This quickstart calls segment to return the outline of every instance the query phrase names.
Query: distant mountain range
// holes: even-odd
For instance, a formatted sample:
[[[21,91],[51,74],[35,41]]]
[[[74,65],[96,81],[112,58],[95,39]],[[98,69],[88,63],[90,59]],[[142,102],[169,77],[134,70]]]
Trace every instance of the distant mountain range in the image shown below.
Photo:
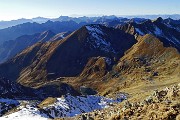
[[[46,22],[41,24],[37,23],[26,23],[0,30],[0,63],[4,62],[9,59],[11,58],[29,46],[30,46],[38,42],[42,42],[58,40],[63,38],[70,34],[72,31],[76,30],[85,25],[90,24],[100,24],[104,26],[116,28],[123,30],[133,35],[137,34],[142,35],[148,34],[152,34],[159,38],[164,42],[165,46],[173,46],[180,50],[179,45],[180,47],[179,38],[180,24],[180,20],[174,20],[170,18],[166,19],[159,18],[155,20],[146,19],[142,18],[135,18],[131,19],[123,18],[118,18],[115,16],[105,16],[95,20],[96,21],[91,21],[95,19],[94,18],[82,17],[77,19],[81,21],[77,21],[75,22],[69,17],[62,16],[54,21],[56,22],[48,21]],[[87,21],[85,22],[82,21]],[[76,22],[81,22],[79,23]]]
[[[163,14],[165,15],[161,14],[163,15],[159,14],[161,15],[134,15],[130,16],[129,14],[129,16],[125,15],[121,17],[123,17],[131,19],[132,18],[140,18],[151,19],[152,20],[157,18],[160,17],[164,19],[166,19],[170,18],[175,20],[179,20],[180,18],[180,14],[174,14],[168,15],[170,14]]]
[[[63,32],[56,34],[49,30],[47,31],[45,31],[41,33],[37,33],[32,35],[23,35],[19,37],[14,40],[6,41],[2,44],[0,46],[0,63],[4,62],[9,59],[15,56],[15,55],[28,47],[29,47],[39,42],[46,43],[44,42],[50,41],[54,41],[62,39],[71,33],[72,32]]]
[[[24,18],[15,20],[7,21],[0,21],[0,29],[2,29],[18,25],[19,24],[28,23],[26,22],[34,23],[32,22],[40,23],[44,23],[48,21],[48,20],[53,21],[61,21],[59,22],[66,21],[74,21],[78,23],[84,22],[91,23],[89,22],[94,22],[100,20],[102,21],[107,19],[111,20],[115,19],[117,20],[125,18],[131,19],[134,18],[139,18],[143,19],[141,18],[150,19],[156,19],[158,17],[162,17],[164,19],[170,18],[176,20],[180,19],[180,15],[178,14],[174,14],[170,15],[137,15],[129,16],[125,15],[121,16],[117,16],[113,15],[109,16],[95,17],[89,17],[85,16],[81,17],[73,17],[65,16],[61,16],[58,18],[48,18],[38,17],[30,19],[26,19]]]
[[[76,18],[65,16],[61,16],[58,18],[52,19],[44,18],[40,17],[31,19],[22,19],[10,21],[2,21],[2,26],[1,24],[0,27],[7,24],[11,23],[15,25],[9,25],[7,29],[7,27],[4,27],[4,29],[0,29],[0,44],[4,42],[5,41],[12,40],[23,35],[31,35],[36,33],[40,33],[44,31],[50,30],[56,34],[62,32],[73,31],[87,24],[102,24],[109,27],[114,27],[118,25],[118,24],[122,24],[126,23],[130,21],[135,21],[133,22],[139,23],[144,21],[147,20],[148,17],[141,18],[141,16],[137,17],[134,16],[134,17],[125,18],[113,16],[92,17],[82,17]],[[177,21],[179,17],[180,19],[179,15],[169,15],[169,17],[174,18],[171,16],[177,16]],[[167,18],[168,15],[165,17],[165,14],[164,17],[165,18]],[[15,24],[13,23],[17,22],[17,24]],[[175,18],[174,22],[176,20]]]
[[[45,31],[45,32],[33,34],[34,35],[24,35],[17,38],[15,40],[7,41],[0,45],[0,58],[1,62],[5,61],[10,58],[14,56],[18,53],[25,49],[25,48],[29,47],[38,42],[45,42],[49,40],[54,36],[55,36],[55,33],[54,33],[50,31]]]
[[[56,34],[62,32],[74,31],[75,30],[81,27],[86,24],[88,23],[79,23],[79,24],[73,21],[60,22],[56,21],[58,22],[47,21],[47,22],[41,24],[37,23],[25,23],[21,24],[11,27],[5,29],[1,29],[0,32],[0,44],[4,42],[4,41],[13,40],[23,35],[32,35],[38,33],[44,32],[45,31],[50,30]]]
[[[32,22],[40,23],[44,23],[48,21],[49,20],[51,20],[49,18],[37,17],[38,18],[26,19],[24,18],[15,20],[7,21],[0,21],[0,29],[2,29],[10,27],[15,26],[19,24],[28,23],[26,22],[34,23]]]
[[[121,19],[121,17],[111,16],[95,17],[85,17],[87,16],[81,17],[77,17],[79,18],[66,16],[61,16],[58,18],[52,18],[54,19],[40,17],[29,19],[25,19],[25,18],[9,21],[0,21],[0,29],[2,29],[14,26],[25,23],[29,22],[30,23],[39,23],[39,24],[47,22],[48,20],[53,22],[57,21],[62,22],[75,21],[73,22],[79,23],[84,22],[89,23],[101,21],[102,22],[107,20],[107,19],[111,20],[115,19],[117,20]]]

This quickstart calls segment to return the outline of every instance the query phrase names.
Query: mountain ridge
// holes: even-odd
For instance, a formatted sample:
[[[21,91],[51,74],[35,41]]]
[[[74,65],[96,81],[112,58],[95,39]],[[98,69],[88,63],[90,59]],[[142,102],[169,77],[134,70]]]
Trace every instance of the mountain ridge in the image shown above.
[[[72,20],[78,23],[86,21],[92,21],[100,19],[100,18],[109,19],[126,18],[132,19],[133,18],[141,18],[150,19],[154,19],[158,17],[163,17],[161,18],[166,19],[170,18],[176,20],[180,19],[179,14],[173,14],[171,15],[136,15],[132,16],[128,15],[120,16],[113,15],[107,16],[108,15],[97,17],[90,17],[86,16],[78,17],[62,16],[61,16],[57,18],[49,18],[41,17],[37,17],[30,19],[23,18],[15,20],[5,21],[0,21],[0,27],[1,25],[0,29],[2,29],[14,26],[20,24],[22,24],[28,22],[34,23],[32,22],[40,23],[44,23],[48,21],[48,20],[55,21],[67,21]]]
[[[38,43],[30,47],[19,54],[16,57],[9,61],[1,65],[0,64],[1,67],[5,65],[10,63],[13,64],[17,62],[21,62],[21,65],[16,66],[14,69],[17,69],[16,72],[20,69],[19,74],[22,73],[21,74],[18,81],[21,82],[22,79],[28,75],[31,75],[27,72],[34,71],[32,68],[36,67],[34,68],[38,71],[33,75],[36,76],[36,74],[43,75],[42,77],[46,77],[47,73],[59,73],[56,75],[57,74],[50,75],[48,76],[53,76],[57,78],[56,76],[63,77],[68,76],[70,77],[79,75],[85,65],[87,61],[87,58],[95,56],[103,55],[104,56],[113,56],[117,54],[118,57],[122,56],[124,52],[123,51],[127,50],[130,46],[134,44],[136,41],[132,36],[125,33],[123,31],[105,27],[100,25],[94,25],[96,26],[90,25],[92,26],[96,29],[100,29],[99,26],[104,30],[105,30],[107,34],[108,34],[113,38],[106,38],[107,36],[103,36],[97,31],[96,30],[89,33],[87,28],[86,27],[86,26],[74,32],[62,40],[58,41],[44,43]],[[102,40],[107,40],[111,43],[113,43],[113,48],[116,48],[117,52],[117,53],[112,53],[114,52],[104,50],[104,45],[110,46],[107,44],[103,44]],[[96,40],[98,41],[100,38],[102,43],[96,42],[93,43],[95,43],[93,47],[89,44],[88,40]],[[6,76],[11,73],[7,73],[9,70],[13,72],[12,79],[17,78],[14,76],[16,76],[12,70],[12,66],[11,65],[11,70],[6,68],[6,72],[4,75]],[[31,63],[31,67],[28,67],[22,71],[20,70],[23,68],[27,65],[28,66],[30,65]],[[87,36],[93,36],[94,34],[96,38],[87,38]],[[116,36],[119,36],[119,41],[115,40]],[[103,39],[96,36],[99,36],[104,37]],[[118,48],[117,45],[119,45],[123,47]],[[56,66],[53,66],[54,63],[57,63]],[[123,44],[116,44],[119,42],[118,41]],[[129,39],[129,40],[128,44],[126,41]],[[42,68],[46,70],[43,72]],[[38,56],[34,56],[35,53]],[[28,78],[32,79],[30,76]],[[76,64],[74,63],[76,60]],[[0,72],[1,73],[3,73],[3,71]],[[25,60],[28,59],[28,61]],[[28,80],[31,81],[33,80]]]
[[[160,17],[155,20],[151,21],[152,20],[147,20],[143,22],[139,23],[133,22],[125,23],[127,24],[117,26],[117,28],[121,29],[129,33],[134,35],[137,34],[142,36],[146,34],[151,34],[157,37],[163,42],[165,46],[171,46],[176,47],[180,52],[180,45],[179,30],[179,24],[175,27],[168,27],[171,26],[170,22],[167,22],[167,20],[164,20]]]
[[[81,117],[86,119],[90,114],[95,118],[99,116],[104,119],[106,111],[117,111],[118,107],[124,104],[121,112],[122,116],[127,113],[130,107],[137,112],[136,105],[140,105],[144,110],[144,107],[148,106],[148,111],[152,106],[150,105],[158,104],[158,107],[162,103],[178,107],[178,105],[174,105],[175,100],[169,99],[177,93],[177,86],[174,86],[169,89],[170,86],[179,84],[180,70],[180,57],[178,40],[179,42],[179,20],[163,19],[159,17],[155,20],[133,19],[117,24],[113,22],[110,26],[106,22],[102,24],[95,24],[85,25],[66,36],[64,32],[58,34],[47,40],[42,39],[51,31],[45,31],[40,40],[48,42],[37,42],[16,55],[16,56],[0,65],[0,91],[4,94],[0,94],[1,97],[7,97],[17,99],[16,96],[20,99],[32,97],[38,101],[22,101],[21,104],[25,104],[25,108],[21,105],[16,109],[22,108],[17,112],[13,113],[18,115],[27,111],[30,115],[42,115],[44,119],[51,117],[55,118],[57,113],[59,117],[67,116],[72,113],[72,109],[76,108]],[[81,108],[82,105],[86,106],[86,102],[82,102],[82,104],[76,104],[74,101],[80,102],[80,101],[87,100],[89,104],[94,103],[86,99],[93,95],[92,99],[96,101],[97,94],[105,97],[103,99],[110,98],[120,98],[121,95],[125,95],[128,100],[124,102],[115,104],[104,102],[109,104],[107,109],[103,109],[102,111],[96,110],[90,113],[80,114],[83,112]],[[175,118],[179,113],[176,109],[172,114],[168,115],[164,118]],[[143,101],[142,103],[130,104],[129,101]],[[58,112],[67,106],[67,113]],[[153,99],[148,97],[154,90]],[[167,87],[165,91],[163,90],[159,92],[155,89],[161,89]],[[154,96],[159,99],[156,99],[157,103],[154,103]],[[127,114],[130,116],[134,114],[131,110],[132,114]],[[100,104],[102,104],[98,96],[98,98]],[[5,106],[4,107],[9,110],[9,107]],[[9,117],[14,116],[11,113]],[[53,22],[49,21],[49,25]],[[29,94],[25,94],[29,90]],[[157,97],[160,95],[165,97]],[[91,114],[99,114],[95,116]],[[153,113],[156,113],[160,110],[158,110]],[[162,99],[164,101],[157,101]],[[118,114],[117,120],[120,116]],[[70,100],[71,98],[75,101]],[[71,118],[75,119],[76,117]]]
[[[41,33],[37,33],[32,35],[24,35],[19,37],[14,40],[4,42],[1,46],[0,44],[1,49],[0,50],[0,63],[2,63],[16,55],[18,53],[30,46],[38,42],[46,42],[52,38],[54,35],[55,37],[55,33],[53,33],[53,32],[49,30],[50,31],[45,31]]]

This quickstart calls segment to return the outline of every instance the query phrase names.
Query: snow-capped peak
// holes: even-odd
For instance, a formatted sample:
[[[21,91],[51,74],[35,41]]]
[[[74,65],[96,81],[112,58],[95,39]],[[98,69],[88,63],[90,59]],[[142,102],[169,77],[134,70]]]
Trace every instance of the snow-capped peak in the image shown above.
[[[95,33],[103,35],[105,33],[103,33],[101,28],[100,25],[87,25],[86,28],[90,33]]]
[[[107,36],[100,25],[87,25],[86,28],[87,29],[90,36],[89,37],[87,42],[88,42],[89,45],[90,43],[90,48],[93,49],[100,49],[101,51],[110,52],[115,52],[111,45],[112,44],[108,41],[108,37]]]

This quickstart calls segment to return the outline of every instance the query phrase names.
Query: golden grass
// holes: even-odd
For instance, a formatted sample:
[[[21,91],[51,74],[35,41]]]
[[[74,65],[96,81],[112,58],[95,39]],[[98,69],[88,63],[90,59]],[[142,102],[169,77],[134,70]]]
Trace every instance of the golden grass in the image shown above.
[[[56,98],[48,97],[48,98],[41,102],[38,106],[40,108],[47,107],[47,106],[52,104],[56,102],[57,99]]]

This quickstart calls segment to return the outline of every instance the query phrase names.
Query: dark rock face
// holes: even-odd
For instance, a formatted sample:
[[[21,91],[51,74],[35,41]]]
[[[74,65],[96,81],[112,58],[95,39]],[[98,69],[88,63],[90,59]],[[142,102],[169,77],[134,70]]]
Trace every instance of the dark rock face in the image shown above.
[[[147,20],[144,22],[138,23],[134,22],[130,22],[124,25],[118,26],[118,28],[127,32],[134,35],[136,34],[140,35],[151,34],[155,36],[161,40],[163,42],[164,46],[171,46],[177,48],[180,52],[180,21],[178,20],[167,19],[163,20],[162,18],[157,18],[157,19],[153,21],[149,20]]]
[[[4,78],[0,78],[0,94],[1,92],[0,97],[3,98],[13,99],[11,98],[16,99],[22,98],[25,99],[29,99],[35,97],[34,90],[30,88],[27,88],[17,83]]]
[[[80,95],[80,93],[73,89],[73,87],[67,84],[63,83],[58,83],[54,82],[50,84],[46,84],[38,88],[33,88],[25,87],[22,85],[21,85],[18,83],[8,80],[4,78],[1,78],[0,81],[0,89],[1,95],[0,93],[0,98],[15,99],[26,99],[24,100],[33,99],[44,99],[48,97],[59,97],[63,95],[69,94],[74,95]]]
[[[59,97],[63,95],[69,94],[74,95],[79,95],[81,94],[77,91],[71,86],[65,83],[53,82],[55,83],[50,83],[43,86],[37,89],[35,89],[35,93],[37,97],[38,95],[38,98],[43,99],[47,98],[48,97]]]
[[[90,88],[83,86],[81,86],[80,89],[81,94],[84,95],[94,95],[98,93],[94,90]]]
[[[47,63],[47,69],[48,73],[56,73],[57,75],[62,77],[67,76],[75,76],[80,75],[88,61],[89,58],[93,57],[102,56],[111,58],[116,57],[121,57],[127,49],[129,49],[132,45],[136,43],[136,41],[133,37],[133,36],[127,34],[120,30],[109,28],[99,25],[89,25],[91,26],[87,26],[83,27],[70,36],[60,45],[57,48]],[[57,62],[56,66],[52,65]]]

